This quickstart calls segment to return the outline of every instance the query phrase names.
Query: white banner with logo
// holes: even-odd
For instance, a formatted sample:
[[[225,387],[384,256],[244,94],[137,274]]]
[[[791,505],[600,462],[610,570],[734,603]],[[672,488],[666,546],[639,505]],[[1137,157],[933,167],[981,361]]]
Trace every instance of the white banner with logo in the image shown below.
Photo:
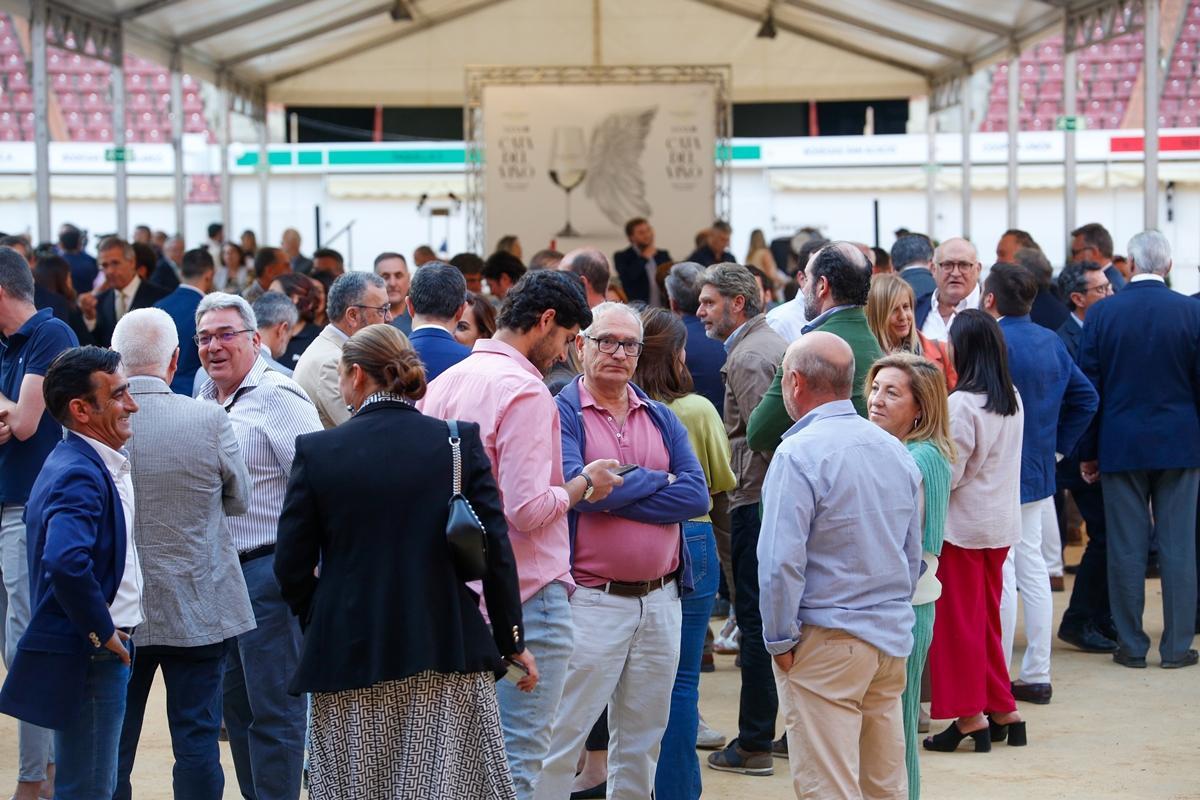
[[[623,225],[631,218],[647,217],[656,229],[658,245],[680,260],[690,252],[695,233],[712,222],[714,211],[718,103],[713,83],[526,85],[490,85],[483,88],[484,204],[485,242],[489,248],[503,235],[516,235],[522,240],[526,256],[553,243],[562,252],[584,246],[595,246],[610,254],[627,246]]]

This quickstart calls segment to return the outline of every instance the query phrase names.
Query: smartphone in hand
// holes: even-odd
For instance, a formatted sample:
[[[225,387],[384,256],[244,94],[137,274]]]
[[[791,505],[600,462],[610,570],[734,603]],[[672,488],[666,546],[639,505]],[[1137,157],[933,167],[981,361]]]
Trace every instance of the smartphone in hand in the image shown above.
[[[637,468],[639,466],[635,464],[625,464],[617,467],[617,468],[611,471],[618,476],[623,476]]]
[[[504,661],[506,666],[506,672],[504,678],[515,685],[530,674],[529,672],[523,665],[508,657],[504,657]]]

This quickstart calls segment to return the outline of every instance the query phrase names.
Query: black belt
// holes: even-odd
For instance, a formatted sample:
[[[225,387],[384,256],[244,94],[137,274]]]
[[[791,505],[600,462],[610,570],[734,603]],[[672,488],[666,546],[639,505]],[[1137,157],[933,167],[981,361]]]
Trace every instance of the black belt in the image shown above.
[[[240,563],[244,564],[250,561],[274,554],[276,547],[274,543],[265,545],[248,550],[239,552],[238,556]]]
[[[613,595],[624,597],[643,597],[673,583],[675,579],[672,574],[661,578],[642,582],[627,582],[611,581],[597,589]]]
[[[125,633],[131,637],[136,629],[135,627],[134,627],[122,627],[117,629]]]

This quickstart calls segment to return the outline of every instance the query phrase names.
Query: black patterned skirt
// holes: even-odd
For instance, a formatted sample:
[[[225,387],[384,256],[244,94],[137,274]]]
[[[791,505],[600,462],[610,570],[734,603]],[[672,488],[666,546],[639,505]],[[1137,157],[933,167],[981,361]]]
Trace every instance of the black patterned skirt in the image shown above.
[[[309,797],[315,800],[513,800],[515,794],[505,752],[494,679],[490,673],[446,674],[426,671],[401,680],[383,682],[366,689],[312,694]]]

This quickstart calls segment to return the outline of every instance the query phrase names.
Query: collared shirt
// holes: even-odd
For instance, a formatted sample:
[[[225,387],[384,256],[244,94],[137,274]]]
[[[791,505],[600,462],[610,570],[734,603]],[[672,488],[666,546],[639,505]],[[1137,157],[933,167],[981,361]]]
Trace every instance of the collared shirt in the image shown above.
[[[948,320],[944,320],[939,310],[938,299],[938,290],[935,289],[931,297],[931,308],[920,331],[928,338],[943,341],[948,341],[950,328],[958,312],[979,307],[981,291],[978,281],[972,291],[961,301],[957,305]]]
[[[1164,276],[1153,273],[1137,273],[1130,278],[1129,282],[1131,283],[1149,280],[1153,280],[1164,283],[1166,282]]]
[[[471,356],[446,370],[432,382],[418,407],[425,413],[443,419],[459,419],[477,423],[499,490],[519,577],[522,603],[554,580],[573,586],[567,516],[569,497],[564,485],[559,409],[543,382],[541,372],[518,350],[496,339],[476,340]]]
[[[132,280],[122,289],[113,289],[114,315],[114,321],[118,321],[132,309],[134,298],[141,283],[140,277],[135,274]],[[98,323],[98,315],[90,319],[84,318],[85,327],[92,332]]]
[[[802,334],[806,334],[818,328],[825,323],[828,318],[840,311],[856,307],[852,304],[845,304],[832,307],[823,312],[803,326],[801,330]]]
[[[144,620],[141,605],[143,579],[140,562],[134,541],[135,505],[132,471],[127,452],[124,448],[118,451],[93,438],[81,434],[77,434],[97,452],[111,475],[118,491],[124,515],[125,531],[125,562],[121,580],[109,609],[113,624],[116,628],[134,628]]]
[[[725,340],[723,344],[727,355],[733,347],[739,336],[745,329],[749,321],[749,320],[736,327]]]
[[[660,288],[659,290],[657,275],[658,273],[658,266],[653,255],[645,260],[644,267],[647,275],[648,285],[648,306],[654,308],[661,306]]]
[[[679,524],[654,524],[639,522],[608,513],[579,513],[574,544],[573,575],[580,586],[600,587],[610,581],[634,582],[654,580],[673,573],[679,565]],[[661,433],[642,401],[631,387],[626,386],[628,410],[624,423],[619,425],[609,411],[599,406],[582,381],[578,385],[585,439],[584,464],[600,459],[615,459],[621,464],[635,464],[642,468],[670,472],[670,455]]]
[[[75,334],[63,321],[54,318],[52,310],[47,308],[38,311],[9,337],[0,336],[0,393],[14,403],[19,403],[21,387],[26,375],[45,376],[51,363],[61,352],[78,344]],[[46,459],[62,437],[62,428],[48,411],[44,411],[34,434],[24,441],[12,437],[0,446],[0,503],[23,504],[27,502],[32,486]]]
[[[1081,329],[1084,325],[1084,320],[1078,316],[1078,312],[1071,312],[1070,317]]]
[[[804,332],[804,328],[808,323],[804,306],[803,292],[799,292],[796,297],[789,301],[778,305],[767,312],[766,319],[769,325],[789,344],[797,340]]]
[[[902,442],[859,416],[848,399],[819,405],[792,426],[775,452],[764,483],[762,525],[757,549],[763,634],[769,653],[785,654],[799,641],[802,625],[809,624],[845,631],[893,657],[906,657],[912,649],[914,614],[911,601],[921,562],[922,540],[920,504],[921,475]]]
[[[250,498],[246,515],[226,518],[226,527],[237,550],[242,553],[275,542],[277,525],[295,452],[295,437],[324,429],[315,408],[301,387],[292,380],[275,371],[260,357],[255,362],[237,389],[221,404],[228,413],[251,479]],[[218,402],[216,383],[210,378],[201,389],[199,398]]]

